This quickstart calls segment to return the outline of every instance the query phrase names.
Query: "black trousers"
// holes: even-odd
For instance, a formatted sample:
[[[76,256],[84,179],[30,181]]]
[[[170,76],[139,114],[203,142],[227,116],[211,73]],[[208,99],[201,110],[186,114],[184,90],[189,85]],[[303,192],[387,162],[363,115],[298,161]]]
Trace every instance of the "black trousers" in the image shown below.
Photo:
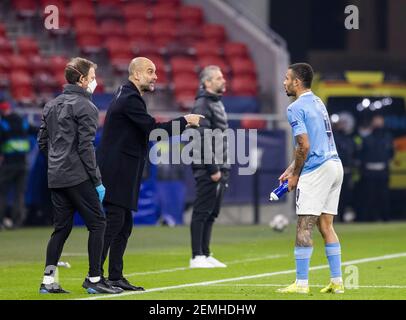
[[[101,259],[104,235],[106,225],[105,216],[94,185],[88,180],[76,186],[65,188],[57,188],[51,189],[51,196],[54,213],[54,230],[48,243],[46,259],[46,266],[56,266],[60,258],[64,244],[72,229],[74,213],[78,211],[85,223],[89,232],[88,244],[89,266],[89,277],[101,276]]]
[[[123,258],[127,243],[132,231],[133,225],[133,219],[131,210],[108,203],[104,203],[105,211],[106,211],[107,223],[106,231],[104,239],[104,244],[102,256],[102,273],[104,273],[103,266],[108,254],[109,254],[109,280],[115,281],[121,279],[123,276]]]
[[[360,182],[360,205],[357,213],[359,221],[376,221],[380,220],[387,221],[390,219],[390,200],[389,179],[389,175],[381,174],[370,174],[363,175]]]
[[[24,196],[25,192],[27,171],[25,162],[23,163],[5,163],[2,165],[0,165],[0,225],[2,223],[7,206],[7,198],[9,191],[14,190],[14,197],[11,214],[11,217],[15,226],[20,226],[24,222],[26,214],[25,215]]]
[[[203,255],[210,256],[210,244],[213,224],[219,214],[224,193],[228,185],[229,172],[225,170],[222,174],[222,178],[217,182],[212,181],[210,175],[206,174],[196,177],[196,200],[195,198],[191,222],[191,234],[192,256]]]

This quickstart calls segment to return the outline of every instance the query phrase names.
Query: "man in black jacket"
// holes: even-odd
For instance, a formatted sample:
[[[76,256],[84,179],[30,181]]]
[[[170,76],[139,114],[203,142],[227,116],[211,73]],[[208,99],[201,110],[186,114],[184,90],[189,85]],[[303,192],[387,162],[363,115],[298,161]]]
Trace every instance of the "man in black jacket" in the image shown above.
[[[26,186],[27,166],[26,158],[30,150],[30,144],[29,135],[37,133],[37,129],[30,125],[28,121],[12,110],[10,104],[0,98],[0,191],[0,230],[1,230],[4,216],[7,206],[7,197],[10,191],[14,189],[14,196],[11,213],[12,223],[10,227],[15,228],[21,226],[25,219],[24,195]]]
[[[96,86],[95,71],[97,66],[90,61],[82,58],[74,58],[67,65],[65,69],[65,77],[68,83],[64,87],[63,93],[45,105],[38,138],[39,148],[47,155],[48,171],[48,185],[51,190],[51,195],[54,211],[54,221],[55,229],[48,244],[46,258],[46,264],[43,281],[40,287],[40,293],[66,293],[55,280],[55,273],[57,264],[62,252],[64,244],[72,229],[74,212],[77,210],[82,216],[89,231],[88,249],[89,255],[89,272],[82,286],[90,293],[121,293],[122,289],[111,287],[101,276],[101,256],[106,222],[101,203],[104,196],[104,189],[96,160],[93,143],[98,125],[98,108],[89,100]]]
[[[227,266],[213,257],[210,251],[210,243],[213,224],[219,213],[224,192],[227,187],[229,175],[230,166],[227,162],[227,142],[224,135],[224,131],[228,128],[227,116],[221,100],[222,95],[225,91],[226,82],[219,67],[215,66],[208,66],[202,70],[200,77],[200,84],[201,88],[197,95],[195,104],[192,113],[200,114],[204,116],[198,129],[202,140],[201,144],[202,148],[200,159],[192,164],[193,173],[196,181],[196,198],[194,202],[191,225],[192,255],[190,262],[190,268],[202,268],[225,267]],[[204,132],[209,129],[212,129],[214,139],[208,139]]]
[[[129,80],[119,88],[115,94],[107,112],[100,146],[97,151],[97,158],[106,190],[105,198],[103,203],[106,211],[107,223],[102,260],[102,266],[109,252],[109,284],[127,290],[139,291],[144,289],[129,283],[123,276],[123,257],[132,228],[133,224],[132,210],[137,211],[138,207],[138,199],[143,169],[146,161],[149,137],[152,130],[160,128],[165,130],[169,135],[182,133],[187,124],[198,127],[200,116],[191,114],[163,123],[157,123],[153,117],[148,114],[145,102],[142,97],[144,93],[153,91],[157,79],[155,66],[151,60],[141,57],[137,57],[130,62],[129,69]],[[173,125],[179,127],[179,132],[172,132]]]

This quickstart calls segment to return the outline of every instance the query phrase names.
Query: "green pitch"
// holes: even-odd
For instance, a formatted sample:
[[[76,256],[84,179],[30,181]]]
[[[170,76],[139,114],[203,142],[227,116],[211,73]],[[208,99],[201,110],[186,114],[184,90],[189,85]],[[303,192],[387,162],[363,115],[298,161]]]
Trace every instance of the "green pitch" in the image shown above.
[[[89,295],[80,287],[87,272],[87,231],[83,228],[75,228],[67,242],[61,260],[69,262],[73,268],[59,268],[58,274],[60,282],[64,289],[71,291],[68,295],[42,295],[37,292],[42,276],[46,244],[52,231],[50,228],[36,228],[0,232],[0,299],[77,299],[84,298],[125,299],[200,299],[249,299],[260,300],[283,299],[406,299],[406,279],[405,275],[406,255],[405,235],[406,231],[406,223],[392,223],[388,224],[367,224],[337,225],[336,229],[341,239],[343,254],[343,274],[345,283],[350,286],[343,295],[323,295],[318,292],[329,280],[329,272],[324,252],[324,245],[317,231],[313,240],[315,247],[311,263],[310,279],[311,295],[287,295],[274,292],[278,287],[289,284],[295,279],[293,250],[295,226],[291,225],[285,233],[276,233],[266,226],[224,226],[216,225],[214,229],[212,250],[218,259],[228,264],[226,269],[188,269],[190,251],[189,246],[190,240],[188,227],[135,227],[130,239],[125,259],[125,275],[132,282],[145,287],[147,291],[143,293],[109,296]]]

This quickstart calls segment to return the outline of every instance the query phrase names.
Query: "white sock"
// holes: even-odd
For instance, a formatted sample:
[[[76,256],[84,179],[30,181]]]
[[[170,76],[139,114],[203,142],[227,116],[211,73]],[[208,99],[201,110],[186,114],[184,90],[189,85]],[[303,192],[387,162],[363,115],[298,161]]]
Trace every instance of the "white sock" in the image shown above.
[[[47,285],[51,284],[55,282],[55,280],[53,276],[44,276],[43,279],[42,283],[46,285]]]
[[[296,282],[297,285],[300,286],[308,286],[308,279],[297,279]]]
[[[95,283],[99,282],[101,278],[100,276],[96,277],[90,277],[88,278],[90,282]]]
[[[342,282],[342,277],[338,277],[334,278],[331,278],[331,282],[335,284],[342,284],[343,280]]]

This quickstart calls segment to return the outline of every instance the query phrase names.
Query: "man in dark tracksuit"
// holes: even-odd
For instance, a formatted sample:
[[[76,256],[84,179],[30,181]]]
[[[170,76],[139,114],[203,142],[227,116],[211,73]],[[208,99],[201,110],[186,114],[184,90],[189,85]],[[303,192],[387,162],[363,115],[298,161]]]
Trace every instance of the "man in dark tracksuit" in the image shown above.
[[[27,168],[27,164],[26,157],[30,150],[30,145],[29,134],[36,134],[36,129],[29,124],[27,120],[16,113],[12,111],[10,104],[6,101],[1,101],[0,104],[0,230],[2,226],[3,219],[7,205],[7,197],[11,189],[15,190],[11,214],[13,224],[13,228],[21,226],[25,219],[24,197],[26,184]]]
[[[163,123],[157,123],[153,117],[148,114],[145,102],[142,97],[143,94],[154,90],[154,85],[157,79],[155,66],[151,60],[141,57],[137,57],[130,62],[129,69],[129,80],[117,90],[106,115],[101,142],[97,152],[97,159],[106,189],[106,195],[103,202],[106,212],[107,222],[102,261],[102,266],[109,252],[109,283],[114,286],[125,290],[142,291],[142,287],[132,285],[123,276],[123,257],[133,225],[132,210],[137,211],[138,207],[138,199],[144,165],[147,157],[149,136],[153,129],[164,129],[169,135],[182,133],[187,124],[198,125],[200,116],[194,115],[188,115]],[[174,124],[179,126],[179,132],[171,132]]]
[[[98,124],[98,109],[90,100],[91,94],[94,90],[96,85],[95,74],[96,65],[90,61],[80,58],[74,58],[67,65],[65,69],[65,77],[68,82],[64,87],[63,93],[45,105],[38,138],[39,148],[46,154],[48,162],[48,185],[51,190],[51,195],[54,212],[54,224],[55,228],[47,247],[46,264],[43,281],[40,288],[40,293],[66,293],[55,280],[55,273],[57,264],[62,252],[64,244],[71,231],[73,223],[73,217],[76,210],[80,213],[89,231],[88,249],[89,257],[89,272],[82,286],[90,293],[119,293],[123,291],[118,288],[112,288],[101,276],[101,258],[105,225],[105,217],[101,204],[104,194],[104,189],[96,162],[95,152],[93,144]]]
[[[389,220],[390,210],[389,170],[389,164],[394,155],[393,137],[384,127],[384,118],[380,115],[375,115],[372,121],[372,128],[373,130],[371,134],[363,138],[360,152],[361,168],[361,178],[360,183],[361,187],[362,203],[360,207],[360,215],[358,219],[362,221],[374,221],[381,220],[385,221]]]
[[[229,175],[230,166],[227,162],[227,142],[222,132],[228,128],[227,116],[223,105],[220,99],[225,90],[225,80],[218,66],[208,66],[202,72],[200,76],[201,89],[198,93],[192,113],[203,115],[205,118],[201,120],[198,130],[202,139],[201,145],[202,149],[199,159],[192,164],[193,173],[196,181],[196,197],[194,205],[191,224],[192,256],[190,263],[190,268],[202,268],[225,267],[227,266],[211,256],[210,247],[210,243],[213,224],[220,210],[224,192],[227,187]],[[223,144],[217,145],[214,143],[217,139],[204,139],[204,131],[208,129],[212,129],[215,137],[215,132],[221,135],[220,139],[223,140]]]

